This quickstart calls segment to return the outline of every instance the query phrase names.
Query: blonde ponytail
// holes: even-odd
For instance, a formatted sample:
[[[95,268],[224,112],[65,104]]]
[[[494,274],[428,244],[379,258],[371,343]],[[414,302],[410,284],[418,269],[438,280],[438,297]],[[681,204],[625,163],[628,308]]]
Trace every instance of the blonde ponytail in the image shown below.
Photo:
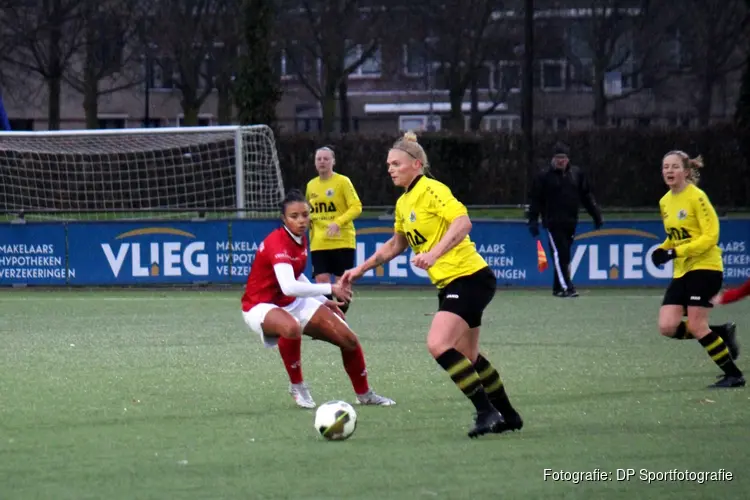
[[[663,158],[672,155],[676,155],[682,159],[683,167],[686,171],[686,180],[690,183],[697,185],[700,178],[700,171],[698,171],[704,167],[704,161],[701,154],[691,159],[688,154],[680,150],[674,150],[667,153]]]

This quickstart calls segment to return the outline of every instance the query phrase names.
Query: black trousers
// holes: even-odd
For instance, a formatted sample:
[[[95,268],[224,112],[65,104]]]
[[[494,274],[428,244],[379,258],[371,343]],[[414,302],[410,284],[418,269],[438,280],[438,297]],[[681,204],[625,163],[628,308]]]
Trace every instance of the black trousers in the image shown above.
[[[574,291],[575,289],[570,277],[570,271],[571,249],[574,241],[575,231],[575,225],[562,224],[564,225],[548,225],[549,248],[551,256],[553,275],[554,275],[553,288],[553,293],[558,293],[568,291]]]

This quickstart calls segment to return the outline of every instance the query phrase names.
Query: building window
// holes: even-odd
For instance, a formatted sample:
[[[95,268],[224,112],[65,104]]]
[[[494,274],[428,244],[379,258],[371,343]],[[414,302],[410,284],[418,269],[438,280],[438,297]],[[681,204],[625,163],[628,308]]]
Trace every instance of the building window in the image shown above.
[[[168,57],[159,57],[157,58],[149,58],[147,64],[151,65],[147,70],[147,84],[149,89],[166,90],[170,90],[174,89],[179,81],[179,76],[176,65],[172,59]]]
[[[545,60],[540,62],[541,68],[541,88],[544,90],[563,90],[565,87],[565,62],[557,60]]]
[[[126,118],[98,118],[98,129],[122,129],[126,128],[127,124]]]
[[[450,70],[450,63],[434,63],[431,68],[430,77],[430,81],[432,89],[439,90],[446,90],[450,88],[449,84],[451,75]]]
[[[202,114],[198,116],[198,121],[197,126],[202,127],[213,126],[213,115],[207,114]],[[184,114],[179,114],[177,120],[177,126],[180,127],[184,126]]]
[[[217,62],[213,55],[207,54],[201,64],[199,70],[199,88],[204,89],[215,89],[215,81]]]
[[[628,65],[628,67],[622,75],[622,88],[627,90],[631,90],[639,88],[641,84],[640,74],[634,71],[632,61]]]
[[[492,67],[487,64],[481,64],[477,70],[476,76],[477,88],[481,90],[488,90],[492,88],[493,84],[492,79],[493,81]]]
[[[500,61],[497,66],[495,73],[494,86],[496,90],[515,92],[519,92],[521,89],[521,67],[520,63],[512,61]]]
[[[427,56],[425,48],[423,44],[415,41],[410,41],[409,43],[404,45],[404,73],[409,76],[423,76],[424,74],[427,62]]]
[[[480,130],[491,132],[512,132],[520,129],[520,117],[516,115],[489,115],[484,117],[483,117],[480,126]],[[467,129],[470,122],[470,117],[467,117],[466,124],[467,122]]]
[[[95,48],[96,56],[101,69],[108,75],[120,71],[123,65],[123,57],[126,45],[125,34],[127,31],[122,18],[118,16],[113,12],[101,12],[91,20],[93,31],[93,40],[96,41]]]
[[[350,75],[350,77],[379,77],[381,73],[381,52],[379,46],[375,51],[356,68]],[[349,67],[361,59],[366,49],[359,45],[353,45],[347,53],[345,60],[345,66]]]
[[[641,78],[637,70],[637,65],[635,59],[636,47],[631,33],[627,33],[617,41],[613,48],[612,61],[621,61],[621,64],[612,71],[613,75],[619,73],[621,81],[621,90],[631,90],[639,87]]]
[[[690,67],[693,62],[694,42],[690,37],[685,35],[678,27],[667,32],[666,49],[666,53],[668,56],[666,63],[670,69],[682,69]]]
[[[314,117],[297,117],[295,123],[295,128],[296,132],[320,132],[322,129],[322,119]]]
[[[551,131],[564,130],[568,130],[569,126],[569,122],[568,118],[559,117],[557,118],[548,118],[544,120],[544,125],[546,130]]]
[[[279,52],[278,65],[277,69],[279,74],[282,79],[290,79],[295,78],[300,74],[304,74],[304,71],[307,59],[303,48],[297,42],[293,42],[286,45],[284,49]]]
[[[441,118],[437,115],[403,115],[399,117],[399,131],[403,132],[408,130],[419,131],[439,131],[441,128]]]
[[[157,128],[161,127],[162,123],[162,122],[161,118],[149,118],[147,121],[145,120],[142,121],[142,127],[145,128]]]
[[[9,123],[12,131],[34,131],[34,119],[16,118],[10,118]]]
[[[569,62],[568,67],[570,72],[569,76],[571,84],[575,87],[586,90],[591,90],[593,86],[595,71],[592,60],[590,59],[580,59],[574,62]]]

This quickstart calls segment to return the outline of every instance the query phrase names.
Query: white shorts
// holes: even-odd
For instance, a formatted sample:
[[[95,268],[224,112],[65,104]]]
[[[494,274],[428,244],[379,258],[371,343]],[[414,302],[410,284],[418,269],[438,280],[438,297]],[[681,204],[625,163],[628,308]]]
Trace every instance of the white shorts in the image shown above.
[[[272,336],[264,336],[262,328],[262,324],[269,311],[281,307],[276,305],[267,303],[262,303],[255,306],[246,312],[242,311],[243,317],[245,322],[252,331],[258,334],[266,347],[271,348],[276,346],[278,342],[278,337]],[[307,324],[320,307],[325,304],[314,298],[308,297],[306,298],[298,298],[290,304],[282,308],[293,316],[298,322],[303,331]]]

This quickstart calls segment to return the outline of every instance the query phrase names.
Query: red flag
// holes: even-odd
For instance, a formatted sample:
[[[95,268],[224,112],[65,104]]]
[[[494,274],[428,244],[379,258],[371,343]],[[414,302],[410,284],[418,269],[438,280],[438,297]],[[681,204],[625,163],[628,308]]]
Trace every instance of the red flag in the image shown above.
[[[537,240],[537,248],[538,268],[540,272],[545,271],[548,267],[548,262],[545,250],[544,249],[540,240]]]

